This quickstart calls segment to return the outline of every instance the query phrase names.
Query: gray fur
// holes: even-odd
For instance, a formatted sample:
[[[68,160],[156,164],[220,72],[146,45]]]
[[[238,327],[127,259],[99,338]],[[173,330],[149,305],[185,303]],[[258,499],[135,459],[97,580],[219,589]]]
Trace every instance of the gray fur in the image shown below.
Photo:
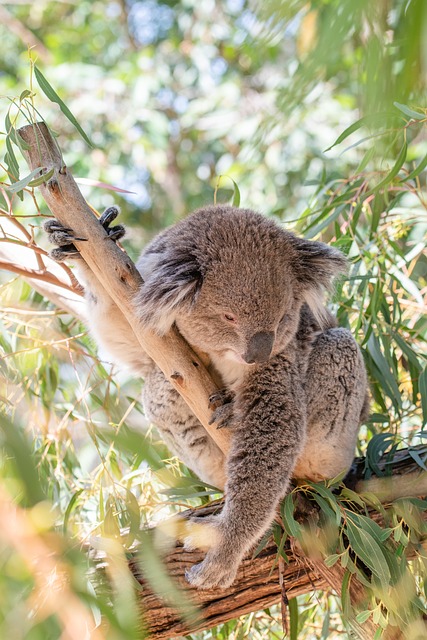
[[[227,406],[216,411],[233,436],[231,450],[227,460],[185,404],[122,323],[113,303],[81,260],[77,263],[87,282],[92,332],[114,357],[145,377],[144,400],[147,416],[156,423],[169,447],[205,481],[223,488],[226,475],[226,502],[221,514],[209,517],[212,545],[203,562],[188,570],[188,582],[201,588],[230,586],[241,560],[269,527],[281,498],[285,495],[292,475],[317,480],[347,471],[353,458],[358,430],[367,410],[367,382],[362,356],[350,332],[336,327],[335,321],[324,306],[323,298],[334,277],[347,268],[342,253],[322,243],[302,240],[264,217],[249,210],[221,206],[203,208],[156,237],[142,254],[137,265],[145,281],[134,303],[141,320],[162,335],[174,324],[195,350],[208,355],[210,372],[224,386]],[[195,545],[190,531],[187,546]]]

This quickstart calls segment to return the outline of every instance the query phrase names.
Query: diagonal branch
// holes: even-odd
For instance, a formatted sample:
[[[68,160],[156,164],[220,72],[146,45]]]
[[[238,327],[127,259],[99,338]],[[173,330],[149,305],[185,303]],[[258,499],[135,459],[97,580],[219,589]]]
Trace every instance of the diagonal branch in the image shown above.
[[[109,241],[106,233],[84,199],[69,170],[65,165],[58,147],[44,122],[20,128],[19,133],[30,148],[24,153],[31,170],[41,166],[46,173],[53,169],[53,176],[39,188],[51,212],[62,224],[78,231],[78,235],[86,238],[87,242],[76,242],[81,255],[124,316],[129,324],[129,331],[133,331],[141,346],[160,368],[166,377],[182,396],[212,438],[225,453],[229,446],[229,436],[208,423],[211,417],[208,398],[217,388],[208,373],[201,359],[175,330],[162,337],[143,327],[139,321],[133,302],[136,293],[142,282],[141,276],[128,256],[113,242]]]

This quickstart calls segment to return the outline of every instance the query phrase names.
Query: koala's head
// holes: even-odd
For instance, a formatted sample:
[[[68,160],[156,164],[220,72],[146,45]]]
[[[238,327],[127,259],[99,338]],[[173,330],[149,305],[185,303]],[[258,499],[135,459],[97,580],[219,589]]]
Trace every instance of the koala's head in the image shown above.
[[[297,331],[301,306],[305,301],[320,321],[322,316],[324,291],[330,287],[333,277],[345,270],[346,261],[340,252],[322,243],[304,240],[283,229],[272,221],[252,211],[225,206],[218,206],[201,209],[161,234],[148,246],[137,265],[145,281],[137,301],[139,314],[144,323],[160,333],[166,333],[174,322],[189,343],[207,353],[249,364],[264,362],[281,350]]]

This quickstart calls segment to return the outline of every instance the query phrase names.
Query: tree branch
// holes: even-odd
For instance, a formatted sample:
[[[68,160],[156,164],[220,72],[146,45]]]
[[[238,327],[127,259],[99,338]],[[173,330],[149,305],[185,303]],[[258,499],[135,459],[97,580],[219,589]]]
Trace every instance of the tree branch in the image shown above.
[[[29,150],[24,153],[31,170],[41,166],[46,173],[53,169],[55,174],[39,188],[52,214],[64,225],[78,231],[78,235],[87,239],[87,242],[75,242],[82,256],[129,323],[129,331],[133,331],[141,346],[160,368],[166,377],[181,395],[215,442],[226,453],[229,447],[229,435],[223,430],[217,430],[215,425],[210,425],[211,411],[209,407],[209,396],[217,390],[201,359],[175,330],[162,337],[144,328],[139,321],[133,302],[136,293],[142,282],[141,276],[128,256],[111,241],[85,201],[70,172],[64,164],[60,151],[44,123],[38,123],[20,128],[19,134],[29,146]]]

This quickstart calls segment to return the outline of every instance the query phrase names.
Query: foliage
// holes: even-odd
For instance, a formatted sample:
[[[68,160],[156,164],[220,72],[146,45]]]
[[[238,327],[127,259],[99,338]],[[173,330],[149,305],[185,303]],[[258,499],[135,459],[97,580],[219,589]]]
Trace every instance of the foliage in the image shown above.
[[[42,115],[57,134],[68,165],[72,165],[95,209],[120,202],[124,219],[133,228],[126,246],[132,256],[154,232],[203,203],[230,199],[276,217],[306,236],[320,238],[339,247],[350,259],[349,277],[339,283],[332,303],[341,325],[350,327],[361,343],[371,382],[374,412],[361,433],[359,451],[367,454],[366,474],[379,473],[378,460],[386,450],[392,455],[400,445],[416,445],[427,419],[425,222],[426,208],[425,77],[422,36],[427,18],[424,0],[356,3],[320,0],[247,4],[242,0],[170,3],[151,0],[118,3],[84,1],[77,4],[41,2],[4,8],[3,56],[0,60],[0,82],[3,94],[18,96],[4,103],[3,169],[0,250],[12,247],[17,259],[2,280],[2,396],[5,418],[1,417],[1,504],[5,515],[12,501],[29,530],[26,549],[47,548],[57,565],[34,568],[13,531],[0,532],[2,551],[0,636],[19,638],[60,637],[65,624],[57,603],[41,599],[42,590],[56,589],[65,579],[75,621],[96,621],[101,638],[131,638],[137,636],[132,578],[124,571],[125,553],[135,541],[140,525],[217,495],[215,488],[201,486],[179,462],[171,458],[151,427],[141,434],[140,384],[97,357],[90,337],[78,319],[58,310],[17,275],[29,265],[20,250],[38,247],[40,218],[48,213],[35,194],[40,177],[27,171],[21,157],[25,149],[15,128]],[[310,533],[293,520],[291,498],[283,505],[284,530],[306,544],[316,540],[330,565],[337,561],[369,587],[370,611],[359,612],[359,621],[371,615],[383,627],[389,619],[410,626],[424,608],[423,501],[398,501],[386,513],[371,497],[332,492],[332,486],[304,486],[299,490],[320,505],[320,527]],[[299,638],[340,637],[339,605],[325,594],[291,604],[291,623]],[[281,637],[278,611],[261,612],[193,637]],[[115,591],[95,582],[79,545],[89,538],[114,559],[111,578]],[[27,64],[25,46],[15,37],[17,23],[37,45]],[[40,246],[33,267],[46,279],[47,252]],[[366,506],[376,507],[385,519],[381,525],[366,517]],[[189,614],[180,593],[172,589],[176,604]],[[117,532],[125,526],[129,532],[120,546]],[[421,468],[426,464],[425,455],[413,452]],[[59,270],[54,277],[70,278],[69,272]],[[349,618],[344,590],[344,621]],[[171,588],[159,579],[157,589]],[[283,532],[277,540],[283,550]]]

